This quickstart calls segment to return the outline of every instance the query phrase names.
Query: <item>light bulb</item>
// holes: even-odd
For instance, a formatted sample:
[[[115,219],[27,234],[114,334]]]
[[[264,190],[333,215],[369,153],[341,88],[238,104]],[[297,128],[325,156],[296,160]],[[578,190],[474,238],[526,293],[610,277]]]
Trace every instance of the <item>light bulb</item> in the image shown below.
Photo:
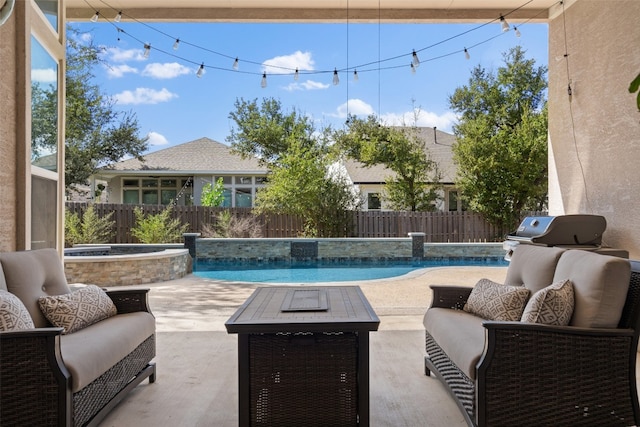
[[[236,57],[233,63],[233,68],[234,70],[238,70],[239,66],[239,61],[237,57]]]
[[[414,67],[418,67],[420,65],[420,61],[417,54],[415,50],[413,50],[412,57],[412,64]]]
[[[508,23],[505,18],[501,15],[500,17],[501,27],[503,32],[509,31],[510,28]]]
[[[360,79],[359,78],[357,70],[354,70],[353,74],[353,78],[354,82],[356,82]]]
[[[468,48],[464,48],[464,51],[465,57],[468,61],[470,59],[470,55],[467,49]]]
[[[261,86],[262,88],[266,88],[267,86],[267,78],[266,73],[263,73],[261,82]]]
[[[144,58],[148,58],[150,54],[151,45],[149,44],[145,44],[144,47],[144,52],[143,54]]]
[[[411,72],[412,74],[416,74],[416,68],[412,62],[410,65],[411,69]]]
[[[334,69],[333,78],[333,85],[338,85],[339,83],[339,78],[338,74],[337,69]]]
[[[196,76],[199,78],[201,78],[205,71],[204,64],[203,62],[199,67],[196,73]]]
[[[299,71],[297,67],[294,74],[294,79],[296,82],[299,78]]]
[[[521,33],[517,27],[515,26],[514,25],[514,29],[516,37],[519,37],[517,38],[521,37]]]
[[[122,15],[122,11],[119,11],[117,15],[115,16],[114,21],[119,23],[121,21]]]
[[[176,39],[173,45],[173,50],[178,50],[180,43],[180,39]]]
[[[90,21],[94,23],[98,21],[99,17],[99,11],[96,11],[95,15],[92,16],[90,20]]]

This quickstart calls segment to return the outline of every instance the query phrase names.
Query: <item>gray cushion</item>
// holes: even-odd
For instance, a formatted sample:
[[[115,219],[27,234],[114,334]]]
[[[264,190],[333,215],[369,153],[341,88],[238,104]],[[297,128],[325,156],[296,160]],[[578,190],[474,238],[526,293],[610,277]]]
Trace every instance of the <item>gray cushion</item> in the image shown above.
[[[624,305],[628,289],[630,277],[630,262],[625,259],[582,250],[569,250],[562,254],[557,266],[553,282],[568,279],[573,283],[575,306],[570,326],[601,328],[617,328]]]
[[[518,286],[524,286],[531,291],[532,294],[548,286],[553,282],[554,272],[561,255],[566,250],[555,247],[547,247],[525,244],[520,244],[515,247],[507,272],[505,280],[505,285]]]
[[[39,309],[38,298],[45,295],[60,295],[70,292],[66,279],[62,262],[58,253],[55,249],[40,249],[38,250],[0,253],[0,261],[7,285],[7,289],[21,300],[27,309],[36,327],[47,327],[51,325]]]
[[[149,312],[136,312],[117,315],[101,321],[74,333],[60,336],[62,357],[72,377],[72,389],[74,393],[89,384],[125,357],[140,344],[155,332],[155,319]]]
[[[485,343],[485,329],[482,325],[484,319],[461,310],[456,310],[445,308],[430,308],[425,314],[423,323],[427,331],[431,335],[453,363],[473,381],[476,377],[476,366],[483,352]]]

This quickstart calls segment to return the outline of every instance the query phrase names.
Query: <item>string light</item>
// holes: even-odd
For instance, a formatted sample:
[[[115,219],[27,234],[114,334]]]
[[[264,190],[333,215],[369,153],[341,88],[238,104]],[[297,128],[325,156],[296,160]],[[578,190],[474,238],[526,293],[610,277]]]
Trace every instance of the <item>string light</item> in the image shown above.
[[[266,73],[263,73],[261,82],[261,86],[262,88],[266,88],[267,86],[267,78]]]
[[[338,69],[334,69],[333,76],[333,85],[338,85],[339,83],[339,76],[337,70]]]
[[[421,62],[417,53],[426,50],[464,35],[497,21],[495,19],[418,50],[413,49],[412,54],[411,70],[414,75]],[[354,70],[354,81],[360,80],[356,69],[364,67],[364,71],[374,71],[365,67],[375,64],[378,71],[382,69],[387,70],[401,68],[401,65],[393,65],[386,67],[380,67],[380,63],[394,60],[406,56],[406,54],[384,59],[378,58],[378,62],[372,62],[355,66],[348,66],[344,71]],[[533,0],[528,0],[523,4],[499,17],[500,24],[503,32],[509,31],[510,27],[505,17],[522,8]],[[165,36],[175,39],[173,46],[176,51],[182,40],[174,38],[151,25],[126,15],[132,21],[147,27]],[[126,34],[144,46],[144,57],[148,58],[150,55],[151,43],[145,43],[118,27],[118,31]],[[233,59],[234,57],[212,50],[208,48],[190,43],[186,43],[190,46],[221,56]],[[123,11],[110,6],[103,0],[100,1],[115,11],[119,11],[113,21],[105,20],[108,23],[120,22],[123,15]],[[183,61],[196,64],[196,62],[183,57],[177,56],[161,49],[155,48],[155,50]],[[295,70],[286,67],[273,65],[273,67],[288,70],[294,71],[294,80],[299,80],[299,69],[295,67]],[[458,50],[440,56],[427,58],[427,61],[433,61],[456,54]],[[98,22],[101,12],[97,9],[95,14],[90,20],[93,22]],[[334,85],[339,84],[339,80],[337,68],[334,68]],[[497,36],[493,36],[486,40],[476,43],[470,47],[473,48],[484,43],[488,42]],[[329,70],[317,70],[313,71],[307,71],[308,74],[316,74],[327,73]],[[230,71],[229,68],[210,66],[208,68]],[[521,36],[519,29],[514,26],[514,32],[517,38]],[[248,63],[263,66],[263,62],[259,62],[244,60]],[[263,73],[261,85],[266,86],[266,73]],[[236,56],[233,65],[233,69],[237,71],[237,66],[239,61]],[[470,56],[467,48],[464,48],[465,56],[468,60]],[[526,23],[534,19],[543,12],[523,22]],[[245,71],[241,73],[252,74],[259,74],[255,72]],[[557,1],[562,5],[562,0]],[[91,7],[88,1],[84,1]],[[120,40],[119,34],[117,39]]]
[[[353,74],[353,78],[354,82],[360,81],[359,80],[359,78],[357,70],[354,70]]]
[[[500,19],[502,31],[505,32],[509,31],[510,28],[508,23],[504,17],[505,16],[500,15]]]
[[[202,63],[199,67],[196,73],[196,76],[199,78],[201,78],[205,71],[204,63]]]
[[[417,54],[415,50],[413,50],[412,55],[412,64],[414,67],[415,68],[420,66],[420,61]]]
[[[471,58],[469,53],[466,47],[464,49],[465,58],[468,60],[470,60],[470,58]]]

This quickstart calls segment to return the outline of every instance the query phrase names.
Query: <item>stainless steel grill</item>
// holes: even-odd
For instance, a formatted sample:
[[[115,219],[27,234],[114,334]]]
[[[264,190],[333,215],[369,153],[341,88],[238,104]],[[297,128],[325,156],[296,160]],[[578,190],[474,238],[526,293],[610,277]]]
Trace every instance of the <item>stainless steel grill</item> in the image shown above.
[[[606,227],[606,218],[596,215],[563,215],[565,216],[530,217],[526,217],[521,223],[516,232],[507,235],[507,239],[519,242],[549,246],[600,246],[602,242],[602,237]]]

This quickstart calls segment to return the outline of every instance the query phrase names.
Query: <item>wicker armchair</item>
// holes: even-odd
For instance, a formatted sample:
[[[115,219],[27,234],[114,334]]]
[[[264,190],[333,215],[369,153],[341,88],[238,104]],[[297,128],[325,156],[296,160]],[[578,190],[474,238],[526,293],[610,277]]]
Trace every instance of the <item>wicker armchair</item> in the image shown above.
[[[62,335],[63,328],[38,325],[33,329],[0,332],[0,425],[15,426],[96,426],[127,393],[147,378],[154,383],[156,370],[152,360],[155,355],[155,333],[149,333],[150,326],[133,333],[125,329],[134,329],[142,323],[154,325],[153,317],[139,312],[150,313],[147,301],[148,289],[121,289],[107,292],[116,306],[118,314],[72,334]],[[26,288],[36,287],[41,293],[54,294],[67,287],[59,257],[54,249],[0,254],[0,288],[14,292],[25,298],[24,289],[16,291],[16,286]],[[63,359],[62,348],[68,344],[81,359],[86,355],[77,345],[96,330],[96,338],[88,342],[112,346],[114,341],[130,343],[131,347],[125,347],[118,349],[125,356],[86,385],[75,390],[70,361]],[[78,333],[80,340],[69,337]],[[97,348],[90,352],[110,350]]]
[[[435,373],[453,396],[470,426],[549,426],[554,425],[609,426],[620,425],[625,426],[640,425],[640,414],[636,386],[636,360],[640,312],[640,262],[631,261],[631,277],[618,328],[590,328],[570,326],[556,326],[519,322],[484,321],[485,339],[484,349],[475,368],[475,379],[471,379],[453,362],[427,330],[425,368],[426,374]],[[439,286],[433,286],[434,297],[431,308],[462,309],[471,292],[471,288]]]

